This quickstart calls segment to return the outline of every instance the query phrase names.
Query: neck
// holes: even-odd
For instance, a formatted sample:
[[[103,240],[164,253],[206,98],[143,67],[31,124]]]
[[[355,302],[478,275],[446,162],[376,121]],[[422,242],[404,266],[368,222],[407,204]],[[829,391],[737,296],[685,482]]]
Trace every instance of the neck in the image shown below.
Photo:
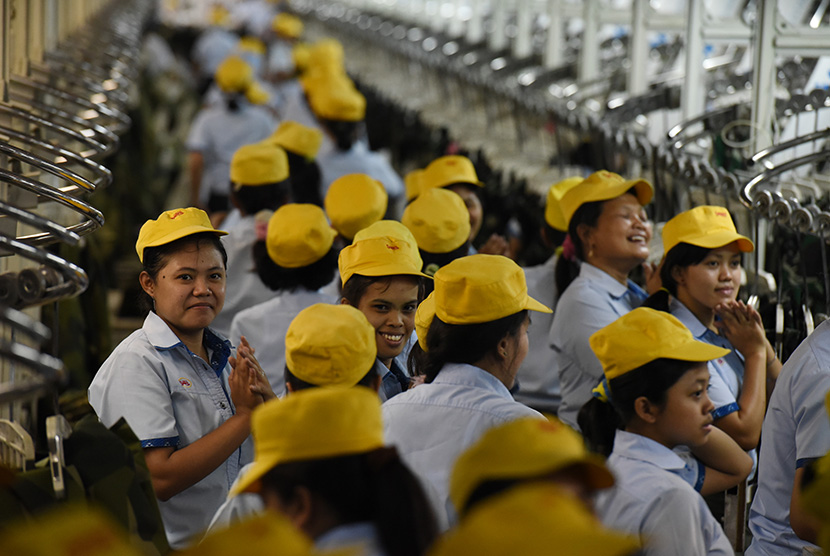
[[[510,376],[502,362],[489,354],[480,360],[471,364],[487,372],[495,377],[509,390],[514,386],[515,377]]]
[[[640,419],[635,417],[631,422],[626,425],[624,431],[646,437],[672,450],[675,446],[671,445],[662,439],[653,426]]]
[[[701,323],[709,329],[718,332],[714,326],[715,313],[713,308],[707,307],[697,302],[693,299],[683,290],[679,289],[677,293],[677,299],[692,312]]]
[[[378,359],[386,368],[391,369],[393,358],[387,358],[389,359],[383,358],[378,358]]]
[[[628,276],[633,269],[630,265],[624,265],[618,262],[602,259],[590,258],[584,262],[596,267],[605,272],[622,284],[627,285],[628,281]]]

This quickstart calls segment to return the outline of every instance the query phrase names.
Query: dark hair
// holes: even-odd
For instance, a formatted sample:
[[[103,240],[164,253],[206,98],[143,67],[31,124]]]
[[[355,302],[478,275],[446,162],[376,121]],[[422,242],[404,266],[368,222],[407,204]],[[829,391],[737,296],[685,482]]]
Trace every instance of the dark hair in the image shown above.
[[[291,185],[292,181],[289,177],[282,181],[256,186],[245,186],[237,189],[232,181],[230,189],[230,196],[239,207],[243,215],[252,215],[264,209],[275,210],[285,204],[291,202]]]
[[[283,267],[275,263],[269,256],[265,240],[259,240],[252,246],[252,253],[256,271],[262,282],[271,289],[275,291],[293,291],[300,287],[314,291],[328,284],[334,279],[337,268],[338,253],[332,248],[320,259],[308,265],[296,268]]]
[[[292,391],[296,392],[302,390],[319,387],[319,385],[313,384],[296,377],[286,366],[284,369],[284,376],[286,384],[290,384]],[[374,390],[374,381],[378,376],[374,366],[357,382],[357,385],[363,386]]]
[[[315,503],[324,505],[333,513],[339,525],[371,521],[377,528],[383,551],[390,556],[421,556],[437,537],[438,531],[434,515],[419,481],[402,461],[393,447],[384,447],[365,453],[319,459],[281,463],[261,477],[262,490],[273,492],[283,501],[292,501],[298,486],[309,489]]]
[[[225,92],[225,101],[228,111],[234,113],[240,110],[241,103],[242,93],[236,92]]]
[[[477,505],[492,497],[505,492],[525,480],[518,478],[506,478],[504,479],[493,479],[482,482],[477,486],[469,496],[463,508],[456,508],[457,512],[459,516],[464,516]]]
[[[635,417],[636,413],[634,406],[635,400],[640,397],[644,397],[657,406],[662,407],[666,402],[666,392],[687,372],[699,364],[699,362],[660,358],[608,381],[610,402],[604,402],[596,398],[591,398],[579,411],[577,422],[590,449],[606,456],[610,455],[613,448],[614,437],[617,429],[621,429]]]
[[[353,274],[341,288],[341,297],[354,307],[358,307],[362,298],[370,286],[375,283],[381,282],[385,282],[388,288],[393,278],[406,278],[411,279],[418,284],[418,301],[424,300],[425,283],[427,279],[416,275],[399,275],[377,276],[365,276],[357,274]]]
[[[294,203],[302,203],[313,204],[323,207],[323,202],[320,191],[321,175],[319,167],[315,160],[308,160],[304,157],[290,151],[286,151],[288,159],[289,171],[291,178],[291,192]]]
[[[423,262],[422,271],[426,274],[432,276],[441,268],[458,258],[469,255],[470,242],[467,239],[461,246],[447,253],[432,253],[419,249],[420,254]],[[429,295],[434,289],[434,284],[432,280],[427,280],[425,286],[425,295]]]
[[[324,126],[333,136],[336,148],[340,151],[346,151],[350,150],[356,141],[360,122],[345,121],[321,119],[321,122]]]
[[[670,295],[677,296],[677,283],[673,276],[673,268],[685,268],[698,264],[704,260],[709,253],[711,249],[684,243],[679,243],[670,249],[666,255],[660,270],[662,288],[647,298],[641,306],[670,313]]]
[[[143,257],[143,270],[155,281],[160,271],[167,263],[170,256],[190,245],[200,246],[206,243],[211,245],[219,251],[225,269],[227,269],[228,256],[223,243],[218,235],[210,232],[202,232],[183,237],[163,245],[144,248]],[[138,303],[147,311],[153,310],[153,299],[143,289]]]
[[[436,315],[431,323],[427,336],[427,344],[426,363],[423,370],[426,377],[425,382],[432,382],[446,363],[458,363],[473,364],[481,360],[489,351],[497,349],[498,342],[507,335],[516,336],[527,316],[527,309],[515,313],[489,322],[459,325],[445,323]]]
[[[605,201],[586,202],[578,207],[569,221],[568,232],[575,249],[575,257],[581,261],[585,259],[584,247],[577,231],[580,225],[584,224],[592,228],[596,226]],[[568,260],[563,256],[559,256],[555,270],[555,281],[558,295],[561,296],[567,287],[579,274],[579,265],[577,261]]]
[[[424,375],[427,362],[427,353],[422,350],[420,343],[415,342],[410,349],[407,359],[407,369],[411,377]]]

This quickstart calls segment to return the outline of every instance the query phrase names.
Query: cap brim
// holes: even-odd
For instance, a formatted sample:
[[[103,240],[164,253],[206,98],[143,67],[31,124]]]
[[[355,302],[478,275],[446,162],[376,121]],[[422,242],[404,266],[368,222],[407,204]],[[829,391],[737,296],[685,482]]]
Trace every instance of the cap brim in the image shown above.
[[[686,243],[697,246],[710,249],[715,249],[723,247],[737,241],[740,252],[750,252],[754,251],[754,243],[748,238],[735,232],[724,230],[724,231],[693,238],[684,238],[681,243]]]
[[[708,362],[726,356],[731,350],[695,340],[692,340],[680,346],[673,346],[670,352],[662,355],[663,357],[685,361],[702,362]]]
[[[527,296],[524,307],[525,310],[530,310],[545,313],[553,313],[553,310],[540,302],[529,296]]]
[[[261,485],[260,479],[269,471],[279,463],[278,461],[266,461],[260,460],[255,462],[252,466],[246,470],[245,474],[240,476],[238,480],[229,491],[229,497],[233,497],[239,494],[246,493],[254,493],[259,492]]]
[[[653,186],[647,181],[640,179],[625,181],[621,186],[622,190],[620,194],[624,193],[633,187],[635,190],[639,203],[644,206],[650,203],[653,198],[654,192]]]

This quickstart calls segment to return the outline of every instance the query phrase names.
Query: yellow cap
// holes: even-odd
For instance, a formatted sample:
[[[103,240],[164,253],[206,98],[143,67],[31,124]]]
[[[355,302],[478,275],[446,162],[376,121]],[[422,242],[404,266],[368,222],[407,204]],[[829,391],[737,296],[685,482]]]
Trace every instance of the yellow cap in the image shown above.
[[[415,314],[414,325],[418,343],[421,348],[424,352],[428,352],[427,343],[427,335],[430,327],[435,315],[435,297],[433,291],[419,304]]]
[[[310,556],[314,553],[312,540],[297,529],[283,515],[268,511],[232,523],[226,528],[210,533],[196,545],[182,551],[176,551],[177,556],[224,556],[237,553],[243,545],[247,554],[267,554],[273,552],[275,547],[279,547],[279,554],[287,556]]]
[[[308,68],[311,49],[309,45],[304,43],[297,43],[292,50],[292,59],[295,67],[298,72],[303,72]]]
[[[741,252],[750,252],[754,250],[754,244],[750,239],[737,233],[734,223],[726,208],[717,206],[699,206],[674,216],[664,226],[662,232],[662,238],[665,255],[677,244],[684,243],[710,249],[716,249],[737,242]]]
[[[531,479],[541,478],[545,475],[571,467],[584,469],[587,485],[594,490],[607,488],[614,485],[614,477],[605,465],[602,458],[587,451],[582,436],[552,416],[549,421],[537,418],[521,418],[489,430],[472,446],[460,455],[454,466],[450,480],[450,498],[459,514],[464,514],[470,497],[479,486],[489,481],[498,480]]]
[[[337,40],[333,38],[324,38],[316,42],[311,46],[309,58],[309,64],[313,66],[328,66],[343,67],[344,51],[342,44]]]
[[[348,388],[312,388],[293,393],[285,398],[272,400],[255,408],[251,418],[251,427],[255,453],[253,465],[229,493],[235,495],[244,492],[258,492],[260,478],[277,465],[287,462],[320,459],[367,452],[383,447],[383,430],[379,398],[375,392],[365,387]]]
[[[338,264],[342,284],[346,284],[353,274],[372,277],[400,275],[427,276],[421,272],[423,263],[415,241],[410,231],[399,222],[382,220],[356,233],[353,243],[340,251]]]
[[[209,20],[211,25],[216,26],[225,26],[230,23],[230,13],[226,7],[221,4],[213,4],[210,9]]]
[[[289,152],[296,154],[303,157],[307,160],[312,160],[316,157],[322,142],[323,136],[321,131],[304,125],[295,121],[283,121],[275,131],[266,141],[282,148]]]
[[[552,310],[528,295],[524,272],[515,262],[505,256],[477,254],[456,259],[435,272],[435,310],[437,318],[448,324],[471,324],[489,322],[526,310],[532,310],[550,314]]]
[[[148,247],[154,247],[167,244],[184,237],[198,233],[209,232],[219,235],[225,235],[229,232],[214,229],[208,216],[203,210],[193,207],[166,210],[155,220],[147,220],[140,230],[136,245],[136,250],[140,260],[143,264],[144,249]]]
[[[560,205],[565,222],[569,224],[573,215],[581,205],[589,202],[602,201],[614,199],[625,193],[631,188],[635,189],[637,199],[642,206],[649,203],[653,196],[653,188],[650,183],[642,179],[626,180],[616,173],[603,170],[592,174],[565,193],[561,198]]]
[[[242,57],[235,55],[231,55],[224,59],[218,67],[214,76],[217,86],[224,92],[243,92],[254,82],[254,74],[253,69]]]
[[[687,327],[671,314],[661,311],[643,307],[639,307],[622,316],[612,323],[594,333],[589,339],[590,345],[603,367],[606,378],[610,380],[660,358],[697,362],[707,362],[727,355],[730,350],[695,340]]]
[[[274,212],[268,223],[266,242],[267,252],[274,263],[285,268],[297,268],[307,266],[321,259],[331,249],[336,233],[330,226],[322,209],[315,205],[291,203],[282,206]]]
[[[230,179],[237,190],[243,186],[257,186],[281,182],[289,177],[288,161],[285,151],[276,145],[263,142],[254,144],[244,145],[233,154],[230,167]]]
[[[415,238],[420,249],[429,253],[447,253],[460,247],[468,240],[470,233],[469,213],[461,197],[452,191],[438,188],[427,190],[406,207],[401,222],[409,228]]]
[[[420,194],[421,188],[421,181],[424,171],[423,169],[416,169],[404,175],[405,193],[407,202],[415,199]]]
[[[377,345],[374,328],[360,310],[345,304],[315,304],[301,311],[290,323],[285,339],[286,351],[286,366],[299,379],[318,386],[349,387],[354,386],[372,369],[377,356]]]
[[[238,49],[243,52],[248,52],[260,55],[264,55],[267,51],[265,43],[257,37],[248,35],[240,38],[238,45]]]
[[[245,97],[251,104],[260,105],[267,103],[270,98],[270,94],[265,90],[261,84],[257,82],[253,82],[245,91]]]
[[[574,187],[583,181],[583,177],[576,176],[565,179],[550,186],[547,195],[544,215],[546,223],[556,230],[567,231],[568,223],[563,215],[560,203],[563,196]]]
[[[365,174],[348,174],[333,181],[326,193],[324,201],[325,210],[335,229],[345,238],[352,239],[359,231],[380,220],[384,215],[387,209],[388,195],[383,185],[378,181]]]
[[[461,554],[480,554],[490,556],[547,556],[554,553],[558,556],[630,556],[640,548],[635,537],[606,529],[580,501],[551,484],[535,483],[516,487],[494,497],[473,510],[458,526],[436,542],[427,554],[431,556],[455,556]]]
[[[365,116],[366,104],[365,97],[358,91],[352,88],[342,87],[318,90],[310,98],[310,104],[315,116],[327,120],[354,122],[363,120]]]
[[[296,39],[300,37],[304,28],[303,22],[296,16],[284,12],[276,15],[272,20],[272,30],[280,36],[289,39]]]
[[[430,188],[435,188],[444,187],[458,183],[464,183],[482,187],[485,185],[479,180],[472,162],[466,157],[458,155],[448,155],[439,158],[433,161],[425,168],[423,173],[420,178],[422,192]]]

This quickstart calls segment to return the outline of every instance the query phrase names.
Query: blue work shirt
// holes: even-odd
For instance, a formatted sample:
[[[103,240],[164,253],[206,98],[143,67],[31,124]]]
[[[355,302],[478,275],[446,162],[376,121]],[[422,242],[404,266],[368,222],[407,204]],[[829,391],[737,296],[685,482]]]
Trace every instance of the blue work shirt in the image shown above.
[[[557,417],[578,431],[577,415],[582,406],[591,398],[593,389],[604,376],[602,366],[588,343],[590,336],[641,304],[647,296],[644,290],[629,280],[627,285],[621,283],[607,273],[592,265],[582,262],[579,275],[566,289],[558,300],[551,327],[549,342],[554,351],[553,362],[558,373],[562,398]]]
[[[404,367],[400,362],[397,357],[392,359],[391,368],[387,368],[378,358],[375,361],[374,369],[381,378],[381,384],[378,392],[382,403],[405,391],[409,388],[410,378]]]
[[[91,383],[88,393],[89,401],[104,425],[110,427],[123,416],[145,448],[156,447],[184,448],[216,429],[235,414],[228,383],[230,343],[208,329],[204,330],[211,363],[207,362],[189,350],[158,315],[151,311],[141,327],[120,343],[102,365]],[[241,467],[253,459],[251,436],[226,460],[203,479],[166,501],[158,501],[169,544],[174,548],[183,548],[206,528],[215,512],[223,502]]]

